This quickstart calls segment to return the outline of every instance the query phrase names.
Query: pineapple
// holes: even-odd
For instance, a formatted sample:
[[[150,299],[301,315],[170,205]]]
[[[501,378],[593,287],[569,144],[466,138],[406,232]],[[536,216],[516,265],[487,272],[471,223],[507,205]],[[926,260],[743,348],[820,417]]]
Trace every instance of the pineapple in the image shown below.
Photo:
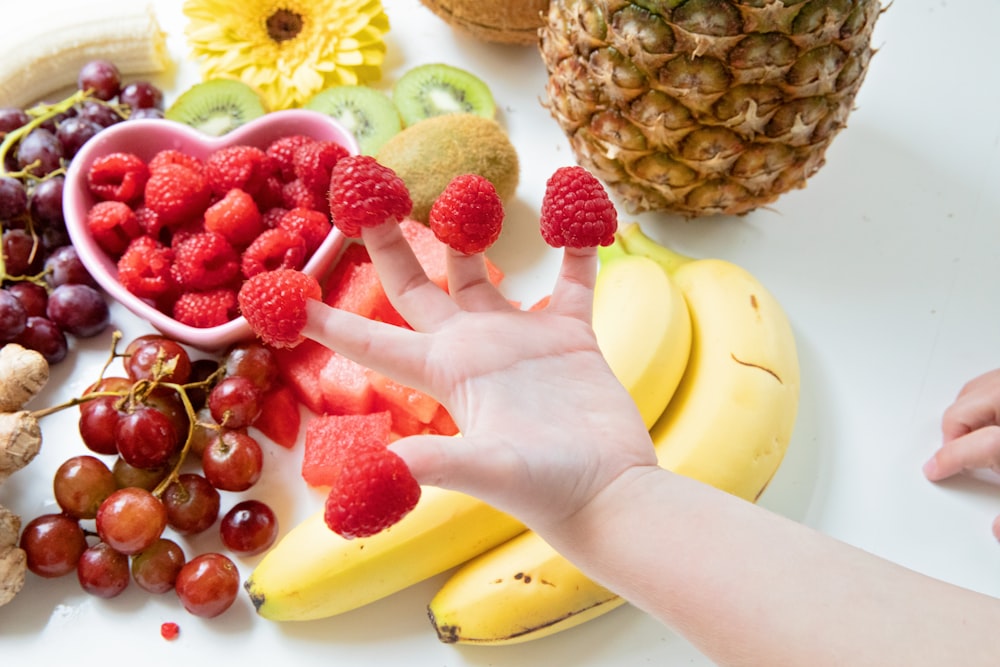
[[[772,202],[792,188],[800,188],[823,165],[825,150],[845,124],[872,56],[871,34],[882,8],[878,0],[552,0],[538,43],[548,74],[546,106],[568,136],[577,160],[605,182],[629,212],[668,211],[691,217],[719,214],[743,214]]]

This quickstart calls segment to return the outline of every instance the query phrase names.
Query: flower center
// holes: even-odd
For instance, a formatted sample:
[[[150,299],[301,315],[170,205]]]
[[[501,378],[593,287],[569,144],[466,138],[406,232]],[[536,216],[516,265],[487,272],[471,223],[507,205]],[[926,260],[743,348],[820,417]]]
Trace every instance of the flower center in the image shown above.
[[[280,43],[297,37],[303,28],[303,20],[301,15],[292,11],[285,9],[279,9],[269,17],[266,22],[267,31],[269,35],[275,42]]]

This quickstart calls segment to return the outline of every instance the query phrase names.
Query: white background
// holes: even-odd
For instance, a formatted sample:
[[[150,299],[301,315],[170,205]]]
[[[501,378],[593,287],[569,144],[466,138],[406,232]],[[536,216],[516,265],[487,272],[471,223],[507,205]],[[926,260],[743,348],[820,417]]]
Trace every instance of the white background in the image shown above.
[[[801,190],[786,195],[770,208],[743,217],[690,221],[665,215],[639,216],[645,231],[688,255],[725,257],[755,272],[787,308],[798,338],[802,369],[802,407],[789,454],[761,504],[851,543],[934,576],[996,595],[1000,594],[1000,547],[990,534],[990,521],[1000,510],[1000,490],[984,478],[967,478],[937,485],[925,481],[919,467],[938,445],[940,415],[966,380],[1000,364],[1000,211],[999,86],[992,66],[1000,6],[991,0],[908,0],[892,4],[877,24],[875,42],[879,48],[846,130],[835,139],[824,168]],[[283,626],[256,618],[245,596],[223,617],[204,621],[185,614],[172,595],[154,598],[134,588],[108,602],[81,594],[72,578],[47,582],[31,575],[21,596],[0,610],[0,654],[3,664],[53,664],[56,659],[83,660],[84,665],[117,658],[149,664],[209,664],[224,659],[254,664],[475,666],[556,665],[708,665],[684,640],[628,606],[574,630],[527,645],[502,648],[445,646],[437,641],[423,610],[441,577],[339,618]],[[508,213],[507,228],[490,255],[508,274],[509,296],[528,302],[545,294],[555,275],[557,255],[538,239],[536,223],[545,178],[556,168],[573,162],[567,142],[543,106],[545,70],[535,49],[482,44],[454,31],[414,0],[385,0],[392,25],[384,90],[407,68],[426,62],[448,62],[474,71],[489,83],[499,103],[500,116],[522,158],[522,183]],[[0,488],[0,502],[29,517],[51,509],[51,473],[65,458],[81,450],[72,413],[44,420],[44,451],[34,463]],[[319,496],[295,489],[299,451],[268,447],[268,474],[253,494],[274,501],[286,529],[317,506]],[[106,337],[75,346],[70,358],[56,367],[49,388],[33,405],[47,405],[81,393],[105,358]],[[185,58],[180,0],[156,2],[175,59]],[[0,34],[45,26],[17,20],[20,3],[2,0]],[[195,75],[184,62],[174,77],[159,79],[171,100]],[[146,332],[144,325],[116,307],[114,323],[129,335]],[[179,622],[182,636],[172,643],[158,637],[162,621]],[[202,536],[188,550],[212,545],[213,536]],[[244,577],[256,560],[240,559]],[[59,2],[48,1],[44,11],[58,11]],[[739,555],[736,543],[721,559]]]

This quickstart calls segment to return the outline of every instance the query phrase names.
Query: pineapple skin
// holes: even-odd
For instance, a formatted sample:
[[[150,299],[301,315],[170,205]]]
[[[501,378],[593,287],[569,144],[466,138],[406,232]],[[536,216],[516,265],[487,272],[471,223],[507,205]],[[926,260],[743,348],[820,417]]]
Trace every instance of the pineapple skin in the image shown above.
[[[604,181],[629,213],[664,211],[694,217],[713,215],[741,215],[772,202],[791,189],[804,187],[807,179],[823,166],[827,148],[846,122],[873,55],[872,32],[882,9],[880,0],[552,0],[539,37],[539,49],[548,72],[546,106],[566,134],[578,162]]]

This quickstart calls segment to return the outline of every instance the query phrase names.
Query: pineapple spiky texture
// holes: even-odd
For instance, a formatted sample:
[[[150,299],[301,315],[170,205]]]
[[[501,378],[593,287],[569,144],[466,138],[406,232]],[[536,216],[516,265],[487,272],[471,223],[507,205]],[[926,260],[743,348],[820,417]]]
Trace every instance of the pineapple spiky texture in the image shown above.
[[[824,154],[836,134],[844,128],[874,51],[871,44],[874,25],[883,8],[877,0],[551,0],[546,22],[540,32],[540,50],[548,70],[547,107],[567,135],[578,162],[603,179],[629,212],[668,211],[691,217],[719,214],[740,215],[775,201],[782,193],[801,187],[824,163]]]

